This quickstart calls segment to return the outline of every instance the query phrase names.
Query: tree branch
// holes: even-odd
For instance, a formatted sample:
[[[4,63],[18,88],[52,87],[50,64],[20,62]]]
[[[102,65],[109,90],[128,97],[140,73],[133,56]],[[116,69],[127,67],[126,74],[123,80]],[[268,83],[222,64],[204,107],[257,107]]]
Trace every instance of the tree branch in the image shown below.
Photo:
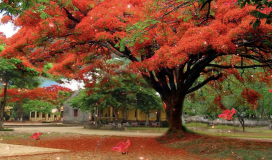
[[[80,23],[80,20],[79,20],[72,16],[72,15],[67,9],[63,7],[63,8],[67,14],[69,19],[74,21],[78,23]]]
[[[147,83],[149,83],[152,87],[153,88],[161,95],[165,94],[164,93],[162,88],[158,82],[156,81],[154,76],[152,72],[149,72],[150,77],[142,73],[141,74]]]
[[[132,61],[133,62],[138,62],[138,60],[132,55],[130,50],[126,47],[125,46],[125,50],[121,52],[119,47],[115,47],[115,44],[112,42],[108,41],[108,43],[101,43],[103,42],[99,43],[102,44],[107,48],[113,52],[115,54],[121,57],[125,57]]]
[[[247,68],[262,67],[271,66],[269,64],[263,65],[258,65],[244,66],[233,66],[235,65],[231,66],[226,66],[214,64],[210,64],[206,66],[221,68],[236,68],[240,69]]]
[[[110,49],[108,50],[115,54],[119,56],[120,57],[130,58],[128,56],[114,49],[113,48],[109,43],[106,43],[100,42],[100,46],[101,44],[102,46],[108,48],[106,49]]]
[[[188,94],[197,90],[205,85],[209,82],[213,80],[218,80],[221,76],[222,78],[222,74],[221,73],[216,76],[212,75],[214,76],[211,76],[202,82],[198,85],[194,87],[187,90],[186,94]]]
[[[176,93],[176,89],[177,91],[176,86],[174,82],[174,76],[173,72],[174,70],[173,69],[165,68],[161,70],[163,73],[167,75],[169,79],[169,83],[171,88],[171,90],[175,95]]]
[[[210,62],[214,60],[219,54],[218,55],[216,51],[211,50],[209,54],[201,60],[197,61],[194,65],[192,69],[190,69],[190,72],[185,71],[187,72],[184,73],[188,76],[184,77],[186,78],[186,82],[185,80],[184,84],[188,89],[192,86],[194,81],[200,76],[200,74]]]
[[[163,90],[165,94],[170,95],[171,95],[171,91],[166,80],[166,77],[164,73],[160,70],[159,72],[155,73],[157,78],[161,84]]]
[[[162,19],[164,17],[173,12],[182,7],[186,5],[190,2],[192,1],[188,1],[186,2],[185,2],[181,4],[176,7],[175,7],[171,10],[165,13],[161,16],[158,18],[157,17],[157,21]],[[151,29],[152,29],[157,26],[157,23],[159,22],[157,22],[150,27],[149,28],[149,29],[142,32],[142,34],[150,30]]]

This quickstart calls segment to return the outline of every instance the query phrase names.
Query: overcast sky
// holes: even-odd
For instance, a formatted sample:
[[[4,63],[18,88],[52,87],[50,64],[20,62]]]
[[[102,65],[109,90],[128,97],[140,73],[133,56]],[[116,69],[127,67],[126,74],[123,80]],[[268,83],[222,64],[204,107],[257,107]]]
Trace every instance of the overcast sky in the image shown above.
[[[14,25],[13,27],[12,23],[10,23],[3,25],[4,24],[0,24],[0,32],[1,32],[5,33],[3,34],[6,35],[7,38],[10,37],[18,31],[18,29],[16,30],[14,30]],[[64,86],[67,87],[73,90],[78,90],[79,85],[81,89],[82,87],[83,89],[84,84],[83,83],[79,83],[74,80],[69,83],[70,82],[68,82],[63,85],[60,86]],[[1,20],[2,16],[0,13],[0,18]]]

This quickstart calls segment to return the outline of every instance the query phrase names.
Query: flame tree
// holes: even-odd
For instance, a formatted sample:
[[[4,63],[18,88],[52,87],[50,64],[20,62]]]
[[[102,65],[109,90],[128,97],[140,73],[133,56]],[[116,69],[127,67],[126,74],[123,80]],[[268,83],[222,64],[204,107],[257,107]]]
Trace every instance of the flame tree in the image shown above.
[[[68,99],[71,94],[71,90],[68,88],[55,85],[54,85],[47,87],[42,87],[44,88],[38,87],[33,89],[29,89],[21,88],[22,89],[15,88],[7,89],[6,93],[2,92],[0,93],[0,97],[4,97],[4,93],[6,97],[6,103],[14,106],[18,109],[17,110],[20,117],[21,119],[23,115],[23,113],[33,111],[48,113],[52,112],[52,109],[56,108],[60,111],[60,106],[64,101]]]
[[[263,74],[257,78],[268,83],[271,76],[271,25],[264,23],[266,18],[262,17],[260,26],[255,29],[248,25],[257,18],[250,14],[257,7],[246,5],[242,8],[236,4],[229,5],[227,0],[222,0],[202,2],[191,0],[185,1],[179,0],[175,1],[153,0],[83,0],[73,0],[69,1],[65,0],[39,2],[22,12],[16,20],[11,16],[6,18],[1,22],[13,21],[15,25],[21,26],[19,32],[5,42],[8,46],[0,55],[9,58],[16,57],[23,60],[26,66],[40,67],[49,62],[53,63],[51,73],[68,77],[82,79],[90,90],[95,84],[97,76],[94,70],[99,69],[112,75],[119,64],[107,64],[106,60],[111,59],[113,54],[118,57],[124,57],[131,61],[129,67],[131,72],[140,74],[148,83],[151,87],[159,93],[162,101],[166,104],[166,113],[170,127],[169,132],[177,130],[183,132],[181,121],[184,100],[186,96],[206,85],[210,85],[220,91],[213,102],[220,106],[221,92],[223,81],[227,79],[229,75],[234,75],[241,85],[247,80],[247,75],[238,73],[238,69],[245,69],[256,67],[263,67]],[[256,105],[255,91],[245,89],[246,98],[252,106]],[[203,82],[195,83],[202,76]],[[87,76],[93,76],[92,80],[85,78]]]

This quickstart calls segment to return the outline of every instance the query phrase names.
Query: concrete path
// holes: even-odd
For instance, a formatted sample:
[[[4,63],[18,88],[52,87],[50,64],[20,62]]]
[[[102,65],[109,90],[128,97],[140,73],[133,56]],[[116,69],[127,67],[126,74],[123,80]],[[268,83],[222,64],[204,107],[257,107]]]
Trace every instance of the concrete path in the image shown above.
[[[0,143],[0,157],[16,156],[21,155],[37,154],[46,153],[63,152],[69,152],[69,150],[59,149],[55,149],[40,147],[34,147],[19,145],[14,145],[2,143]]]
[[[121,131],[103,130],[98,130],[84,129],[84,127],[83,126],[67,127],[53,127],[45,126],[43,127],[13,127],[14,130],[13,133],[29,133],[42,132],[40,133],[47,132],[51,132],[70,133],[84,134],[91,135],[107,135],[126,136],[140,137],[143,136],[154,137],[163,135],[165,133],[149,133],[138,131],[134,132],[126,131]]]

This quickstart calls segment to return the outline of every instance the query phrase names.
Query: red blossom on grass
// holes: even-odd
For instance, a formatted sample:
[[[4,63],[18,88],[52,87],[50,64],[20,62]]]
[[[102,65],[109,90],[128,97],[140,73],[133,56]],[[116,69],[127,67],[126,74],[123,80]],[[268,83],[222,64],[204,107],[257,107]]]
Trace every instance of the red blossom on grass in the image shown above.
[[[41,132],[37,133],[35,133],[31,136],[30,137],[37,140],[40,140],[39,136],[40,137],[41,136]]]
[[[122,142],[120,142],[115,146],[117,147],[112,147],[112,150],[119,152],[123,154],[124,154],[128,153],[127,149],[130,145],[130,141],[128,139],[126,143]]]
[[[268,89],[270,90],[268,91],[272,93],[272,89]]]
[[[221,114],[218,115],[219,118],[223,118],[229,121],[234,118],[232,117],[236,112],[234,108],[230,111],[231,110],[226,110]]]

